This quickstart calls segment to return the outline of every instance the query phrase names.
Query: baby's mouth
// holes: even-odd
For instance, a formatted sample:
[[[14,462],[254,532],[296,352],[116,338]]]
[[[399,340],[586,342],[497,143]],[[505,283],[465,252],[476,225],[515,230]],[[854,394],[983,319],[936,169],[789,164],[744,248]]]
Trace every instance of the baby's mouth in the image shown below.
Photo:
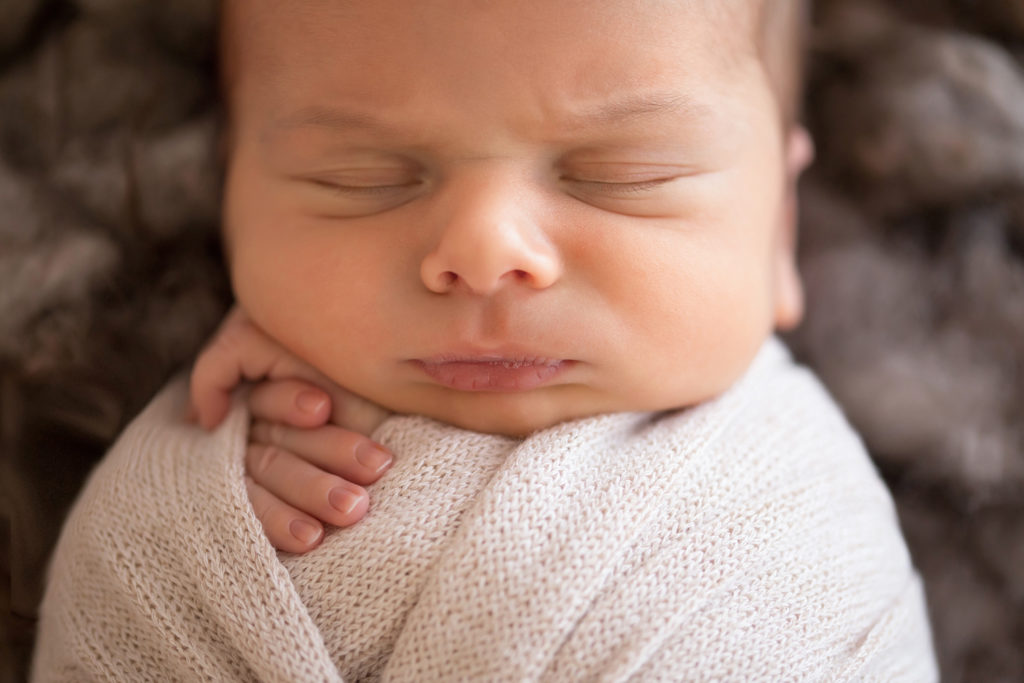
[[[537,357],[508,357],[439,356],[425,359],[417,359],[412,362],[438,383],[456,390],[476,392],[514,392],[527,391],[538,388],[551,381],[574,364],[575,361]]]

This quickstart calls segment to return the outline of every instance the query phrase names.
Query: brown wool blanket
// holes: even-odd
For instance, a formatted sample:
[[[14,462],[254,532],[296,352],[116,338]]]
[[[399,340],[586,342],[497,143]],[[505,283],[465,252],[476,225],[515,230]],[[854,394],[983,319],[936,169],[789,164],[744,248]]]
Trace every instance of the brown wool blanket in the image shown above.
[[[786,342],[823,380],[866,443],[891,490],[912,556],[923,577],[944,681],[1024,681],[1024,268],[1024,0],[816,0],[805,109],[819,156],[802,189],[801,266],[810,299],[807,320]],[[184,0],[168,3],[133,0],[1,0],[0,5],[0,619],[0,681],[25,677],[44,571],[61,522],[86,475],[122,429],[174,373],[186,366],[230,302],[218,247],[218,182],[213,47],[216,0]]]

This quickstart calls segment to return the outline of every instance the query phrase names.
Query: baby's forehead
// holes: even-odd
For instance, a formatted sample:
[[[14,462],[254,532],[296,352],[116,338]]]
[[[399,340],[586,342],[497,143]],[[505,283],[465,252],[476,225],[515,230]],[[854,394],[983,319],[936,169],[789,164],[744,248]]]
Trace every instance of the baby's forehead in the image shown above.
[[[721,41],[720,45],[752,47],[756,44],[757,27],[762,21],[767,10],[778,3],[795,3],[799,0],[603,0],[600,7],[640,5],[656,5],[660,12],[674,12],[691,28],[698,26],[707,31],[714,31]],[[261,38],[285,33],[289,22],[273,21],[271,17],[280,12],[281,4],[273,0],[223,0],[221,4],[221,27],[220,38],[223,55],[234,53],[235,59],[245,59],[253,54],[251,50],[235,50],[239,47],[251,46]],[[322,26],[336,22],[340,25],[352,24],[353,12],[360,4],[375,3],[380,0],[347,0],[341,3],[329,0],[305,0],[304,3],[287,4],[289,18],[299,21],[311,20]],[[474,5],[479,4],[467,0],[447,3],[440,11],[447,14],[452,22],[464,22],[469,14],[460,8],[461,4]],[[528,19],[532,14],[530,0],[496,0],[492,4],[507,4],[517,15]],[[405,2],[417,3],[423,0],[389,0],[390,5],[398,6]],[[627,31],[619,35],[620,39],[631,39]],[[633,35],[632,39],[639,41],[644,37]],[[359,28],[372,30],[372,26]],[[567,4],[573,4],[574,0],[568,0]]]
[[[599,69],[612,88],[632,80],[642,84],[667,63],[674,72],[679,64],[686,65],[686,78],[693,82],[716,80],[718,66],[747,63],[758,56],[755,25],[767,0],[609,0],[594,4],[589,0],[492,0],[485,5],[473,0],[390,0],[386,4],[375,0],[311,0],[286,4],[270,0],[224,0],[221,39],[221,65],[225,99],[230,102],[238,75],[256,72],[263,81],[270,71],[283,80],[315,73],[352,70],[389,75],[430,62],[456,77],[468,62],[479,61],[481,70],[492,64],[497,78],[503,61],[521,67],[513,77],[528,88],[558,68],[558,63],[579,58],[570,47],[559,52],[559,44],[602,53],[581,78],[595,81]],[[635,56],[663,43],[672,43],[680,49],[660,52],[663,64],[638,62]],[[448,53],[460,57],[446,62],[436,59]],[[521,58],[533,50],[536,56],[532,61]],[[490,45],[483,35],[494,35]],[[776,0],[788,4],[799,0]]]

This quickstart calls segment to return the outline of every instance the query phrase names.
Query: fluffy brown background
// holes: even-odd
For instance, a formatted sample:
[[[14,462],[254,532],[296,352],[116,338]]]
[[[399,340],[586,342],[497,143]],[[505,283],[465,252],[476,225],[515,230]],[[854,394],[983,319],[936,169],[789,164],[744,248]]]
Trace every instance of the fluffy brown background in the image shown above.
[[[1024,681],[1024,68],[1024,0],[818,0],[806,115],[819,144],[819,162],[805,182],[801,252],[810,308],[807,322],[788,342],[828,384],[866,440],[893,490],[916,562],[925,576],[945,681]],[[43,570],[59,524],[82,479],[115,435],[170,374],[186,365],[230,301],[216,238],[218,183],[213,55],[215,0],[1,0],[0,28],[0,516],[1,617],[0,680],[23,678]]]

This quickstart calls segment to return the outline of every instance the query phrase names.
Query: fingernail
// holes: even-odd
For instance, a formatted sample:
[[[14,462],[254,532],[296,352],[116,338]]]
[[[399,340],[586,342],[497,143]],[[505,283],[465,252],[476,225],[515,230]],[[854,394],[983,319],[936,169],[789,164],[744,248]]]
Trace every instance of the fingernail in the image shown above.
[[[343,487],[336,487],[329,492],[329,501],[332,507],[344,514],[350,514],[360,501],[361,497],[360,495],[350,490]]]
[[[290,533],[297,539],[306,545],[311,545],[317,541],[321,536],[322,530],[316,526],[304,520],[292,520],[289,526]]]
[[[356,459],[360,464],[376,474],[380,472],[391,464],[393,457],[391,453],[369,441],[363,441],[356,449]]]
[[[322,393],[307,390],[299,393],[296,397],[295,402],[298,408],[305,413],[314,414],[318,412],[326,402],[326,399]]]

